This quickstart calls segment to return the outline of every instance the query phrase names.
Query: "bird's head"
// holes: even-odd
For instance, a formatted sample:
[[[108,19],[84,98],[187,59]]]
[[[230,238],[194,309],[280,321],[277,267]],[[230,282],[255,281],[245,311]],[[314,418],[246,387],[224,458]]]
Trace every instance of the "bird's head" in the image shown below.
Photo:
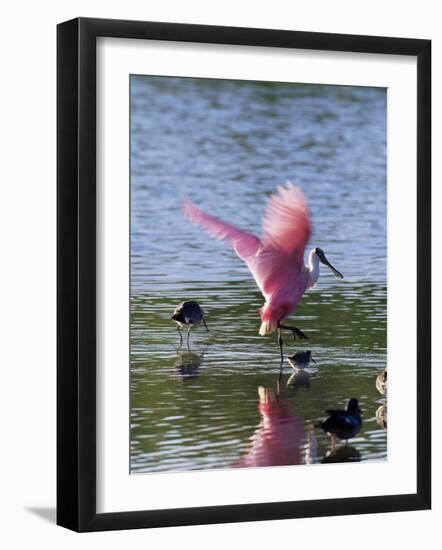
[[[337,278],[343,279],[343,275],[336,269],[331,264],[326,257],[324,252],[321,248],[317,247],[316,246],[315,251],[315,252],[319,259],[321,263],[322,263],[330,268]]]
[[[359,406],[358,400],[354,398],[351,398],[348,403],[347,408],[347,412],[350,414],[362,414],[362,412]]]

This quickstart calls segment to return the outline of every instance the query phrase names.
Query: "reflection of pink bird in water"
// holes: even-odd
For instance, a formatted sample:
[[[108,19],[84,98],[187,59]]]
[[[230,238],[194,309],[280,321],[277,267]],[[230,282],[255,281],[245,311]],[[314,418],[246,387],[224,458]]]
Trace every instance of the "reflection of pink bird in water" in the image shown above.
[[[243,467],[276,466],[302,464],[306,462],[306,446],[308,442],[308,437],[305,432],[302,421],[295,416],[287,404],[270,390],[258,387],[259,403],[258,407],[261,417],[261,421],[252,438],[251,446],[246,455],[239,461],[238,466]]]
[[[303,332],[296,327],[288,326],[281,323],[294,312],[305,291],[316,284],[319,276],[319,261],[330,267],[337,277],[343,278],[342,274],[331,265],[320,248],[312,249],[309,256],[308,265],[304,265],[304,250],[311,233],[311,224],[307,203],[303,192],[289,181],[285,187],[278,187],[278,193],[272,196],[268,204],[263,220],[264,236],[260,239],[251,234],[206,213],[189,200],[184,202],[183,213],[192,222],[199,225],[216,238],[228,240],[239,257],[246,263],[265,299],[265,304],[260,310],[262,322],[259,333],[264,336],[277,330],[281,356],[281,368],[283,363],[283,344],[281,330],[289,330],[300,338],[306,338]]]

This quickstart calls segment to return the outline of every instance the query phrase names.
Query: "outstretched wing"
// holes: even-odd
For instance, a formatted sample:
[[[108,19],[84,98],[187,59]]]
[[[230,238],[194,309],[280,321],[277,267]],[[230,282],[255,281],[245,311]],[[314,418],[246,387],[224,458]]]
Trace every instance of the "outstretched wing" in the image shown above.
[[[289,181],[286,187],[278,187],[278,194],[272,196],[266,210],[263,221],[264,235],[262,240],[249,233],[206,213],[189,200],[185,201],[182,208],[184,214],[191,222],[200,226],[215,238],[222,240],[228,240],[238,255],[248,266],[258,286],[266,299],[274,292],[284,290],[288,295],[301,297],[305,289],[305,285],[299,279],[299,274],[303,267],[303,260],[304,250],[311,232],[310,218],[306,201],[303,192]]]
[[[193,223],[203,228],[213,237],[220,240],[228,240],[239,257],[247,263],[257,252],[261,244],[260,240],[255,236],[215,217],[208,214],[198,207],[188,199],[182,204],[182,211],[186,218]]]
[[[309,211],[303,191],[288,181],[286,187],[278,186],[278,193],[271,197],[263,218],[263,225],[264,235],[262,239],[262,246],[254,261],[253,271],[256,279],[266,298],[276,292],[285,294],[292,297],[295,301],[299,300],[305,290],[306,280],[300,275],[304,273],[304,251],[311,233],[311,225]]]
[[[307,202],[303,191],[292,183],[287,181],[286,187],[278,186],[278,193],[271,197],[264,216],[263,221],[264,236],[262,240],[265,249],[269,249],[277,251],[300,267],[303,263],[304,251],[311,234],[311,225],[309,212]]]

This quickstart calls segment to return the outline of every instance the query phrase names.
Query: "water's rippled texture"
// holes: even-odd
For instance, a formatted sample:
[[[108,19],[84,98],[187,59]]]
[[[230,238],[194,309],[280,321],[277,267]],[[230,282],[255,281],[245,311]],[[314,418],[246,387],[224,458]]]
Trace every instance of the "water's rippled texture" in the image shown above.
[[[329,408],[342,408],[349,396],[358,398],[364,414],[362,432],[350,441],[351,449],[340,443],[335,461],[357,456],[364,460],[386,459],[386,432],[376,422],[375,411],[385,400],[375,391],[375,375],[386,366],[386,94],[382,89],[133,76],[131,84],[131,472],[204,469],[268,464],[298,464],[333,460],[329,438],[314,426]],[[308,342],[294,342],[286,334],[286,353],[309,348],[317,362],[310,374],[309,387],[286,386],[292,368],[287,364],[277,393],[279,354],[275,336],[259,337],[259,308],[264,302],[246,267],[226,244],[215,241],[183,219],[178,206],[186,195],[212,213],[258,234],[267,196],[289,178],[305,189],[313,216],[314,234],[310,246],[321,246],[346,279],[339,281],[322,268],[319,284],[305,295],[295,316],[297,325],[309,336]],[[185,299],[195,299],[205,308],[210,335],[198,326],[192,335],[190,353],[185,349],[177,350],[179,339],[170,316],[176,304]],[[268,403],[259,405],[258,386],[268,389]]]

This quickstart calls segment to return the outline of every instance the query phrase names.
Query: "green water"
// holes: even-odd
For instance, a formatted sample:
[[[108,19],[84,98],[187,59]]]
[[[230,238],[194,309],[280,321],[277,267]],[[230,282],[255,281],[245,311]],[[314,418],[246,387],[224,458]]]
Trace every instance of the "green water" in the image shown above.
[[[375,389],[375,377],[386,365],[386,95],[383,89],[132,76],[131,83],[131,469],[132,473],[236,467],[250,455],[257,440],[268,442],[267,426],[277,434],[269,444],[300,448],[301,462],[322,462],[330,452],[330,438],[314,425],[323,418],[325,409],[342,408],[350,397],[358,398],[363,414],[362,432],[349,441],[352,455],[364,461],[387,459],[387,433],[376,421],[375,412],[386,401]],[[259,235],[266,198],[289,178],[306,192],[313,219],[314,233],[306,250],[319,245],[345,277],[342,282],[323,269],[317,287],[307,292],[292,320],[310,339],[294,342],[289,334],[285,334],[285,354],[310,349],[316,361],[308,372],[309,387],[286,386],[293,369],[286,361],[282,379],[278,383],[279,353],[275,335],[260,338],[258,309],[264,301],[246,267],[227,245],[214,240],[182,218],[178,207],[187,195],[209,212]],[[170,317],[176,304],[185,299],[197,300],[204,308],[210,333],[197,326],[191,335],[190,348],[179,348],[179,337]],[[258,386],[269,389],[278,405],[263,415],[258,396]],[[305,438],[278,430],[282,409],[284,420],[303,427]],[[344,441],[337,446],[346,452]]]

